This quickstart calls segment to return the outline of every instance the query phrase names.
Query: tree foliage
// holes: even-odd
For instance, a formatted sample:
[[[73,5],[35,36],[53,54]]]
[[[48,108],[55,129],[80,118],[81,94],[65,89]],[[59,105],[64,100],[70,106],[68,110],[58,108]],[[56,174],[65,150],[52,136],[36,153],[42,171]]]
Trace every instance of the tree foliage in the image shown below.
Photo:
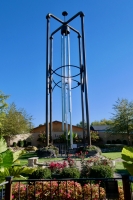
[[[2,128],[2,124],[5,117],[5,112],[8,106],[8,103],[7,105],[6,100],[9,96],[4,94],[4,92],[3,94],[1,90],[0,93],[0,132]]]
[[[24,109],[17,109],[16,105],[14,104],[16,103],[12,103],[8,108],[5,114],[5,116],[4,120],[2,124],[2,135],[5,136],[12,137],[18,134],[21,134],[26,133],[30,131],[31,125],[32,116],[28,115]]]
[[[131,138],[133,131],[133,104],[132,100],[130,103],[127,99],[118,99],[114,105],[113,106],[114,113],[111,115],[113,115],[111,119],[112,122],[109,129],[107,130],[113,134],[126,134],[127,136],[129,146],[131,142]]]
[[[103,119],[99,121],[95,121],[91,123],[91,126],[96,125],[109,125],[113,122],[110,120],[108,120],[104,118],[105,119]]]
[[[99,135],[98,132],[94,130],[90,130],[91,137],[91,141],[97,141],[99,139]],[[77,125],[77,126],[82,128],[83,126],[83,122],[81,120]],[[84,127],[86,128],[86,123],[84,123]]]
[[[81,121],[77,124],[75,125],[82,128],[83,126],[83,121]],[[84,126],[86,129],[87,124],[88,123],[84,122]]]
[[[0,113],[5,111],[5,108],[7,108],[8,104],[5,102],[6,100],[9,96],[10,95],[5,95],[4,92],[3,94],[1,90],[0,92]]]
[[[97,142],[95,141],[99,140],[99,135],[98,131],[90,131],[91,135],[91,139],[93,142]]]

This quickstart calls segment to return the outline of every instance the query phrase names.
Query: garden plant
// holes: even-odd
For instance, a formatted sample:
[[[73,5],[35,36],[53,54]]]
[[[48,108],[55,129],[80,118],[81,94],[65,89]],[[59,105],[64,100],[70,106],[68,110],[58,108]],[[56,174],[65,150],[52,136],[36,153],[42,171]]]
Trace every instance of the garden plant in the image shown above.
[[[106,193],[104,188],[99,186],[98,184],[90,184],[88,183],[83,186],[81,186],[81,184],[77,182],[71,181],[60,181],[59,186],[58,183],[55,179],[55,181],[52,181],[51,183],[47,181],[41,182],[43,181],[37,182],[36,181],[36,185],[32,184],[28,185],[26,185],[22,183],[19,186],[19,183],[13,184],[12,193],[12,198],[13,200],[17,200],[18,198],[21,200],[30,200],[34,198],[34,190],[36,189],[35,195],[36,199],[37,200],[43,199],[48,200],[52,199],[57,200],[57,199],[62,200],[62,199],[69,200],[76,200],[74,199],[81,200],[81,199],[88,200],[97,200],[99,199],[104,200],[106,197]],[[123,191],[121,187],[119,187],[119,200],[124,200],[124,196]],[[28,196],[27,198],[26,193],[28,190]],[[20,189],[18,192],[18,187],[20,187]],[[19,197],[20,194],[20,199]]]

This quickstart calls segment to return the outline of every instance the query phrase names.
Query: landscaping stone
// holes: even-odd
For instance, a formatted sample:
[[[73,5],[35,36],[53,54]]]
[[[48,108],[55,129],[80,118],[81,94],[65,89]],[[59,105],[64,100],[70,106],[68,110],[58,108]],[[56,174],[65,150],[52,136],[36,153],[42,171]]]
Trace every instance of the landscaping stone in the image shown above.
[[[38,157],[31,157],[33,158],[28,158],[28,167],[33,167],[37,166],[38,162]]]

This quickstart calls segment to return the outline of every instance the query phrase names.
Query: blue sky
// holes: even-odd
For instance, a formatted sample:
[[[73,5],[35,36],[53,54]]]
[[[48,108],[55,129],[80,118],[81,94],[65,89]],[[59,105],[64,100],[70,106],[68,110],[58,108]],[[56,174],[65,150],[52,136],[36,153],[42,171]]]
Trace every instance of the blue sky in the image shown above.
[[[118,98],[126,98],[131,102],[133,99],[133,88],[132,84],[133,76],[133,0],[46,0],[1,0],[0,3],[0,88],[5,94],[9,94],[10,96],[8,103],[15,102],[18,108],[23,108],[34,117],[33,122],[35,127],[45,122],[45,79],[46,57],[46,14],[51,13],[63,20],[62,11],[66,10],[68,13],[67,20],[81,10],[85,15],[85,29],[86,55],[88,78],[89,110],[90,122],[103,119],[103,118],[110,119],[112,111],[112,106]],[[72,92],[73,108],[72,118],[73,124],[77,124],[81,119],[81,106],[79,89]],[[53,120],[61,120],[60,90],[54,89]],[[58,67],[60,64],[60,47],[59,43],[60,39],[60,35],[57,35],[57,39],[55,36],[55,41],[54,68]],[[71,60],[72,64],[78,65],[76,53],[76,40],[73,34],[71,34]],[[80,28],[80,20],[78,17],[71,25],[78,29]],[[60,24],[51,19],[51,30],[57,28]]]

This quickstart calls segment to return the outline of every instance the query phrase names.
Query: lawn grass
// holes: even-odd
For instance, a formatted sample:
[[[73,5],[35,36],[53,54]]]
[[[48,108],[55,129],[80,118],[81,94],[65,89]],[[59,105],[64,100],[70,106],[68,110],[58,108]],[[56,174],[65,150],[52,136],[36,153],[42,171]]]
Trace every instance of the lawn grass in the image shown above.
[[[20,164],[21,166],[26,165],[28,165],[28,158],[34,157],[38,157],[36,152],[29,152],[27,153],[22,155],[19,159]],[[119,158],[121,158],[121,152],[110,152],[108,153],[102,153],[102,155],[113,160]],[[63,160],[63,158],[59,157],[61,158],[39,158],[38,161],[40,163],[48,162],[57,161]],[[80,160],[78,157],[77,160]]]
[[[115,163],[115,172],[118,173],[122,175],[123,174],[129,174],[127,170],[124,168],[123,163],[122,161],[119,161]],[[102,155],[113,160],[118,159],[116,158],[121,158],[121,152],[111,152],[107,153],[102,153]]]
[[[25,154],[24,154],[19,158],[19,162],[21,163],[18,163],[22,166],[26,165],[27,167],[28,163],[28,158],[34,157],[38,157],[37,156],[36,152],[29,152]],[[124,167],[122,161],[118,162],[116,162],[115,168],[115,172],[122,174],[128,174],[127,170]],[[116,158],[121,158],[121,152],[111,152],[107,153],[102,153],[102,155],[113,160],[118,159]],[[60,161],[64,159],[62,158],[39,158],[38,161],[40,163],[50,162],[55,161]],[[77,159],[75,160],[79,160],[81,159]]]
[[[18,159],[20,163],[19,163],[21,166],[28,165],[28,158],[34,157],[38,157],[36,152],[29,152],[25,154],[24,154]],[[39,158],[38,161],[40,163],[49,162],[63,160],[63,158]]]
[[[102,155],[113,160],[118,159],[116,158],[121,158],[121,152],[111,152],[107,153],[102,153]]]
[[[122,174],[129,174],[127,170],[125,169],[122,162],[116,162],[115,168],[115,172]]]

